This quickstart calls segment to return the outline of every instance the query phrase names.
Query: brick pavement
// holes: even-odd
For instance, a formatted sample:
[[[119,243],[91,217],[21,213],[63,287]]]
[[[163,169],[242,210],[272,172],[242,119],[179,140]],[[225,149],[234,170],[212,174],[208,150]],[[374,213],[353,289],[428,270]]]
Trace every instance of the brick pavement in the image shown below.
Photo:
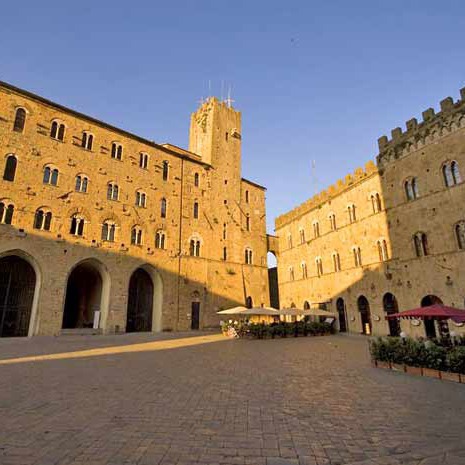
[[[93,356],[0,365],[0,465],[128,465],[187,465],[191,464],[254,465],[452,465],[465,464],[465,386],[370,368],[365,339],[354,336],[339,336],[256,341],[222,339],[214,335],[199,335],[198,344],[193,344],[192,333],[185,335],[139,335],[0,340],[0,359],[147,343],[143,351],[102,354],[94,351]]]

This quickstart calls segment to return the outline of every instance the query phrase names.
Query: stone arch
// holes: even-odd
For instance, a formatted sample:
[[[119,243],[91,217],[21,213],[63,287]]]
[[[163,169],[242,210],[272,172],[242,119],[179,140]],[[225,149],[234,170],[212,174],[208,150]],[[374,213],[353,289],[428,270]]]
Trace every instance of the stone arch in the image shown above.
[[[16,257],[26,262],[32,269],[35,275],[35,280],[32,301],[30,305],[30,314],[27,331],[24,335],[30,337],[37,334],[39,325],[38,310],[38,306],[42,281],[42,271],[36,259],[28,253],[20,249],[13,249],[0,253],[0,260],[9,258],[10,257]],[[4,305],[2,301],[0,305]]]
[[[151,265],[146,263],[147,264],[140,265],[133,269],[130,275],[130,280],[138,270],[141,270],[147,274],[151,281],[153,288],[152,297],[151,318],[149,331],[154,332],[158,332],[162,331],[162,316],[163,294],[163,281],[160,273],[156,268]],[[128,297],[128,312],[130,302]],[[130,281],[127,285],[129,290]]]
[[[105,330],[107,321],[110,298],[110,292],[111,282],[110,275],[105,265],[95,258],[88,258],[80,261],[71,268],[67,276],[64,301],[63,306],[63,312],[62,329],[93,328],[95,311],[99,311],[100,315],[94,329],[100,329]],[[79,301],[76,301],[76,295],[79,295]]]

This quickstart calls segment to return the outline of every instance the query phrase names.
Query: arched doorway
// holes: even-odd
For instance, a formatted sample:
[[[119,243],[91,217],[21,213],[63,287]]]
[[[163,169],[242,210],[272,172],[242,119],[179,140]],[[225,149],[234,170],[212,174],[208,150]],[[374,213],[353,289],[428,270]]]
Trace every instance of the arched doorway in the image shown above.
[[[253,301],[251,296],[247,296],[246,299],[245,304],[246,308],[250,309],[253,308]]]
[[[153,310],[154,292],[154,286],[151,278],[148,272],[141,268],[137,268],[132,274],[129,283],[126,332],[147,332],[152,331]]]
[[[0,259],[0,337],[11,337],[28,336],[36,284],[36,274],[32,266],[25,260],[17,256],[8,256]]]
[[[427,338],[436,338],[437,336],[435,322],[433,319],[425,319],[424,322],[425,334]],[[425,307],[437,304],[443,304],[442,300],[438,297],[434,295],[426,295],[421,301],[421,307]],[[444,332],[448,333],[448,329],[446,320],[443,322],[438,322],[438,325],[440,334],[443,334]],[[447,330],[445,330],[444,326],[447,327]]]
[[[305,301],[303,307],[304,310],[308,310],[310,309],[310,305],[308,301]]]
[[[358,299],[357,303],[359,312],[360,312],[361,318],[362,330],[362,334],[370,335],[372,331],[371,320],[371,314],[370,310],[369,303],[366,297],[362,295]]]
[[[388,315],[395,314],[393,313],[398,313],[398,305],[397,300],[394,295],[390,293],[386,293],[383,297],[383,304],[384,312]],[[400,334],[400,324],[398,319],[388,319],[389,329],[389,335],[391,336],[398,337]]]
[[[336,302],[336,306],[338,314],[339,326],[339,331],[342,332],[347,332],[347,324],[345,307],[345,303],[343,299],[342,298],[338,298]]]
[[[68,278],[62,326],[63,329],[94,328],[100,327],[101,314],[102,308],[103,284],[102,277],[99,271],[92,261],[84,261],[73,269]]]

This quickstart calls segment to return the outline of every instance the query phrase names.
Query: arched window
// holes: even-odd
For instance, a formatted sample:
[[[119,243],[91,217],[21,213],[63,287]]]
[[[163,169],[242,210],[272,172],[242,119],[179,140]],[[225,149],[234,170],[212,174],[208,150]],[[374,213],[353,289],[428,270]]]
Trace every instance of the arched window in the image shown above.
[[[352,250],[353,252],[354,259],[354,263],[355,267],[359,267],[362,266],[361,250],[360,247],[356,246],[354,246]]]
[[[3,224],[12,224],[12,222],[14,211],[14,206],[12,203],[8,203],[5,201],[1,201],[0,204],[0,223]]]
[[[58,169],[48,166],[47,165],[44,169],[43,182],[45,184],[54,185],[52,186],[57,186],[59,173]]]
[[[162,176],[164,181],[166,181],[168,180],[169,170],[169,164],[167,160],[163,161],[163,169]]]
[[[310,305],[308,301],[305,301],[303,305],[303,309],[305,310],[309,310],[310,309]]]
[[[314,221],[313,224],[313,226],[314,238],[318,238],[320,235],[319,225],[318,221]]]
[[[388,254],[387,244],[386,240],[380,238],[377,242],[377,247],[379,256],[379,260],[382,262],[386,261],[389,259]]]
[[[199,187],[199,173],[195,173],[194,176],[194,183],[195,187]]]
[[[102,233],[101,237],[102,241],[113,242],[114,242],[115,238],[116,225],[112,221],[106,220],[102,225]]]
[[[83,175],[77,175],[75,181],[75,191],[77,192],[86,193],[88,188],[88,180],[87,176]]]
[[[194,202],[193,211],[193,215],[194,219],[198,219],[199,215],[199,206],[198,202]]]
[[[223,260],[226,261],[227,259],[227,247],[223,247]]]
[[[349,219],[349,223],[354,223],[356,220],[356,208],[354,204],[350,204],[352,205],[348,205],[347,209],[348,211]]]
[[[465,249],[465,221],[461,221],[455,225],[455,232],[459,249]]]
[[[317,257],[315,260],[316,266],[317,276],[319,277],[323,275],[323,268],[322,261],[321,257]]]
[[[200,255],[200,250],[201,244],[200,239],[196,238],[191,238],[189,246],[190,244],[189,251],[191,256],[199,257]]]
[[[457,184],[461,183],[461,178],[458,164],[455,160],[451,162],[447,162],[443,165],[442,170],[444,180],[446,187],[450,187]]]
[[[247,214],[245,220],[246,218],[246,231],[250,231],[250,218],[249,214]]]
[[[245,202],[248,203],[249,203],[249,192],[247,189],[245,192]]]
[[[381,202],[380,195],[377,193],[375,193],[371,195],[371,197],[372,209],[374,214],[380,212],[382,208],[381,207]]]
[[[292,266],[290,267],[289,268],[289,279],[290,281],[294,281],[295,277],[294,274],[294,270]]]
[[[156,232],[155,239],[155,247],[159,249],[165,249],[166,247],[166,234],[164,231],[160,230]]]
[[[245,304],[246,308],[250,309],[253,308],[253,301],[251,296],[247,296],[246,299]]]
[[[146,207],[146,195],[144,192],[140,191],[136,191],[136,200],[135,202],[136,206],[144,208]]]
[[[109,182],[107,186],[107,199],[110,200],[117,201],[119,197],[119,188],[117,184],[112,182]]]
[[[9,181],[14,181],[17,165],[17,159],[15,155],[11,154],[9,155],[8,155],[6,159],[4,172],[3,177],[4,180]]]
[[[252,265],[253,263],[253,254],[252,249],[248,248],[246,248],[245,251],[245,263],[249,265]]]
[[[51,138],[62,141],[64,140],[65,129],[65,125],[64,124],[57,121],[53,121],[52,123],[50,135]]]
[[[114,142],[112,143],[111,152],[111,158],[119,160],[123,160],[122,159],[123,148],[122,145],[116,142]]]
[[[49,231],[51,227],[52,213],[42,208],[41,208],[36,211],[34,219],[34,226],[33,224],[34,229]]]
[[[161,218],[166,218],[167,214],[167,202],[165,198],[162,198],[161,201],[161,208],[160,215],[161,213]]]
[[[148,167],[148,158],[149,158],[148,154],[140,152],[139,164],[140,168],[145,169],[149,168]]]
[[[342,270],[341,269],[340,257],[338,253],[339,252],[333,252],[332,257],[333,258],[333,262],[334,272],[338,272]]]
[[[93,144],[94,136],[90,133],[86,131],[83,132],[83,133],[81,145],[84,149],[91,151],[93,147]]]
[[[413,236],[415,252],[417,257],[426,256],[430,253],[429,252],[427,238],[426,234],[422,232],[418,232]]]
[[[304,244],[305,242],[305,232],[303,228],[299,230],[300,244]]]
[[[131,230],[131,244],[134,245],[141,245],[142,243],[142,229],[138,226],[133,226]]]
[[[336,217],[334,213],[332,213],[329,215],[330,227],[331,231],[335,231],[337,229],[336,222]]]
[[[26,113],[25,109],[21,108],[18,108],[15,114],[15,118],[13,127],[13,131],[22,133],[24,129],[26,120]]]
[[[77,214],[76,214],[71,217],[70,234],[77,236],[83,236],[85,220],[81,215]]]
[[[410,201],[417,199],[419,196],[418,185],[417,178],[413,177],[404,181],[404,188],[407,200]]]
[[[288,235],[288,248],[292,248],[292,236],[290,232]]]
[[[301,265],[302,275],[302,279],[307,279],[308,275],[307,268],[307,266],[305,262],[302,262]]]

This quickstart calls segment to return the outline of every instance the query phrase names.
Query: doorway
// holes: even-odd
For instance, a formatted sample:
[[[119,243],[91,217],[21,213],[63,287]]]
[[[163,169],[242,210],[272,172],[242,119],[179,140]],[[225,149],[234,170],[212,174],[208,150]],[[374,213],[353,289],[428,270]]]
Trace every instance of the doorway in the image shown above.
[[[129,285],[127,315],[126,332],[148,332],[152,331],[153,308],[154,290],[154,286],[151,278],[148,272],[141,268],[137,268],[131,276]]]
[[[198,330],[200,326],[200,302],[192,302],[191,307],[191,329],[194,330]]]
[[[339,326],[339,332],[347,332],[347,324],[345,307],[345,303],[343,299],[342,298],[338,298],[336,302],[336,306],[338,314]]]
[[[102,299],[102,278],[96,267],[90,262],[83,262],[74,269],[69,276],[67,284],[65,303],[62,327],[64,329],[93,328],[94,324],[95,312],[100,312]],[[95,327],[99,327],[99,321],[96,321]]]
[[[36,275],[32,266],[25,260],[17,256],[9,256],[0,259],[0,337],[21,337],[28,336],[36,283]]]
[[[372,333],[371,315],[369,303],[366,297],[362,295],[359,297],[357,302],[359,311],[361,316],[362,334],[369,335]]]
[[[398,305],[397,300],[394,295],[390,293],[386,293],[383,298],[383,304],[384,312],[388,315],[398,313]],[[388,319],[389,331],[389,335],[397,338],[400,334],[400,323],[398,319]]]
[[[425,334],[427,338],[436,338],[437,336],[435,321],[432,319],[425,319],[424,322]],[[443,304],[442,300],[438,297],[434,295],[426,295],[421,301],[421,307],[425,307],[430,306],[436,304]]]

